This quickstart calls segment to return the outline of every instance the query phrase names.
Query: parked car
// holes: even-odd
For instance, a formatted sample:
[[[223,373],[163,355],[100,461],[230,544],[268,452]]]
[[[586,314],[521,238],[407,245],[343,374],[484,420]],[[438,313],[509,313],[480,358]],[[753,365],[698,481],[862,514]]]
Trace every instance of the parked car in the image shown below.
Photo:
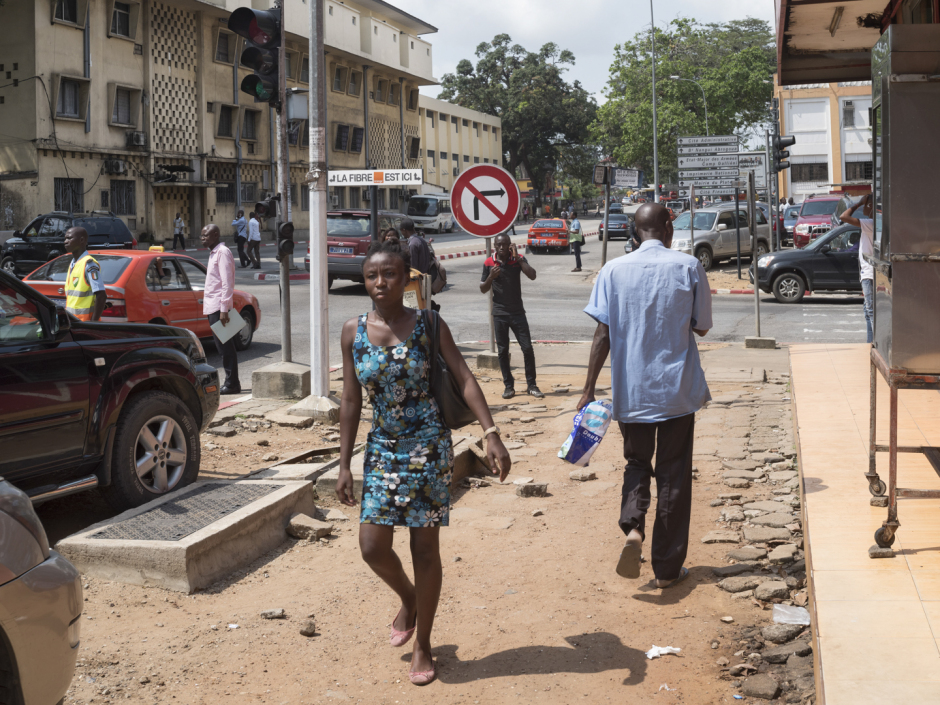
[[[527,252],[544,252],[557,251],[570,252],[569,235],[569,221],[559,218],[537,220],[528,230],[526,248]]]
[[[0,406],[0,475],[26,493],[36,503],[98,486],[114,507],[125,510],[195,481],[200,463],[200,432],[206,429],[220,405],[218,370],[206,363],[204,348],[194,332],[177,327],[123,323],[78,321],[50,299],[6,272],[0,272],[0,374],[3,402]]]
[[[53,212],[36,218],[22,231],[18,231],[0,247],[0,268],[12,274],[22,275],[32,271],[42,264],[65,253],[64,240],[65,232],[72,227],[84,227],[89,235],[88,250],[115,249],[136,249],[137,242],[123,221],[112,214],[70,214],[62,212]]]
[[[328,288],[337,279],[351,280],[360,283],[364,282],[361,269],[371,240],[371,210],[338,210],[327,212],[327,219]],[[379,211],[379,232],[392,227],[400,230],[401,222],[404,216],[399,212]],[[305,259],[305,270],[310,271],[309,244]]]
[[[801,204],[795,204],[797,205],[788,206],[784,212],[785,243],[793,244],[793,240],[794,230],[799,214],[801,208]]]
[[[205,285],[206,269],[202,263],[189,256],[170,252],[126,250],[95,254],[108,297],[102,316],[103,321],[166,324],[191,330],[200,338],[211,338],[212,334],[207,318],[202,312],[202,294]],[[63,307],[65,303],[64,284],[72,257],[68,254],[53,260],[25,277],[25,282]],[[247,350],[261,321],[260,304],[254,295],[235,289],[233,306],[248,323],[235,337],[237,350]]]
[[[695,254],[707,272],[716,262],[735,257],[737,253],[737,240],[735,212],[739,213],[741,234],[740,249],[741,255],[751,256],[751,246],[748,227],[747,210],[741,205],[736,209],[734,203],[728,202],[695,210],[694,230]],[[672,248],[692,255],[691,210],[679,215],[673,222],[674,233]],[[757,257],[761,256],[770,250],[770,226],[762,210],[758,208],[756,212]]]
[[[766,293],[772,293],[780,303],[798,303],[807,291],[838,291],[861,292],[859,257],[860,229],[851,225],[843,225],[824,234],[801,249],[770,253],[757,259],[758,287]],[[750,279],[753,284],[753,266],[750,272]]]
[[[15,704],[50,704],[62,702],[73,678],[79,647],[83,599],[79,573],[71,563],[51,549],[43,527],[27,495],[0,476],[0,630],[0,702]]]
[[[610,230],[608,240],[612,240],[618,237],[631,238],[631,222],[627,215],[622,214],[609,214],[608,221]],[[599,225],[599,233],[598,238],[601,242],[604,238],[604,226],[602,221]]]
[[[805,247],[809,242],[830,231],[833,226],[833,216],[838,215],[837,208],[841,198],[835,194],[826,196],[812,197],[803,201],[794,229],[794,246],[798,248]]]

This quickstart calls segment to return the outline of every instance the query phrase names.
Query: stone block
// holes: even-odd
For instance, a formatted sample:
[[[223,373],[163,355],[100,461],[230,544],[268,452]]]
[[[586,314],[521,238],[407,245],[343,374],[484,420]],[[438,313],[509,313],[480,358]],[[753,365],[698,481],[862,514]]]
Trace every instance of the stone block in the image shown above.
[[[746,519],[745,514],[739,506],[730,506],[722,509],[720,513],[720,520],[727,522],[744,522]]]
[[[789,597],[789,588],[785,582],[776,580],[772,580],[761,584],[756,588],[755,593],[756,598],[760,600],[767,601],[774,599],[785,599]]]
[[[789,658],[795,654],[799,656],[806,656],[812,653],[812,646],[808,640],[799,639],[794,641],[767,649],[762,652],[763,659],[769,663],[774,664],[780,664],[787,663]]]
[[[884,548],[874,545],[869,548],[869,554],[870,558],[890,558],[895,556],[894,550],[890,548]]]
[[[717,543],[738,543],[740,540],[740,535],[737,531],[721,530],[716,530],[708,533],[701,539],[702,543],[708,544]]]
[[[746,546],[729,551],[726,555],[730,558],[739,561],[754,561],[763,558],[767,555],[767,551],[763,549],[751,546]]]
[[[769,475],[770,482],[787,482],[799,476],[795,471],[789,470],[781,470],[777,471],[772,471]]]
[[[745,489],[749,488],[751,484],[750,480],[742,478],[729,478],[723,480],[724,484],[729,487],[739,489]]]
[[[796,520],[792,514],[779,512],[781,513],[768,514],[750,519],[751,523],[760,526],[781,528],[793,524]]]
[[[598,479],[595,472],[580,468],[569,473],[569,479],[580,482],[584,482]]]
[[[529,483],[516,486],[516,495],[523,497],[544,497],[547,493],[547,483]]]
[[[766,513],[775,513],[781,511],[786,507],[780,502],[769,500],[762,500],[760,501],[750,502],[743,505],[743,509],[746,511],[760,511]]]
[[[339,399],[334,395],[325,397],[310,395],[286,409],[286,415],[303,417],[335,424],[339,421]]]
[[[751,349],[776,349],[776,343],[775,338],[765,337],[747,336],[745,339],[745,347]]]
[[[303,399],[310,395],[310,370],[308,366],[290,362],[278,362],[256,369],[252,374],[252,396],[259,399]]]
[[[307,515],[298,513],[291,517],[286,530],[289,535],[298,539],[312,541],[331,535],[333,528],[333,524],[317,520]]]
[[[761,634],[764,639],[775,644],[780,644],[788,642],[800,635],[804,629],[804,625],[792,624],[775,624],[777,623],[762,627]]]
[[[722,462],[722,466],[725,470],[732,471],[753,471],[759,467],[760,463],[753,459],[747,460],[725,460]]]
[[[771,564],[784,564],[792,562],[794,559],[798,549],[796,545],[790,544],[784,544],[776,548],[769,553],[768,558]]]
[[[275,608],[273,609],[264,610],[260,612],[260,617],[267,620],[282,619],[287,619],[286,611],[282,608]]]
[[[784,528],[779,528],[757,526],[753,527],[744,527],[744,533],[745,539],[750,542],[759,543],[764,543],[770,541],[787,541],[791,539],[791,534],[789,530]]]
[[[722,578],[726,577],[737,576],[742,574],[760,570],[760,564],[755,562],[744,562],[713,568],[713,573],[717,576]]]
[[[759,673],[745,679],[742,685],[742,692],[745,696],[768,700],[772,700],[776,698],[780,691],[780,687],[776,680],[768,674],[763,674]]]
[[[485,351],[478,354],[476,362],[478,368],[482,369],[501,370],[497,353]],[[511,351],[508,355],[511,361]]]
[[[717,584],[723,590],[730,593],[740,593],[746,591],[755,589],[760,583],[763,578],[755,576],[735,576],[726,578]]]
[[[207,432],[212,435],[223,437],[231,437],[235,436],[237,432],[236,429],[231,427],[227,425],[222,425],[210,428]]]

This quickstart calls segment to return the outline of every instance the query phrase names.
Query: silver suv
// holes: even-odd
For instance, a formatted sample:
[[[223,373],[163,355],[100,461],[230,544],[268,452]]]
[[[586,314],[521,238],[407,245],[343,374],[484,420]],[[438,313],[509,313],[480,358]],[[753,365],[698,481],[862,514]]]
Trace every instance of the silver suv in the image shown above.
[[[735,212],[739,213],[741,236],[740,251],[742,256],[751,254],[751,249],[746,206],[729,203],[709,207],[695,211],[694,230],[695,255],[706,271],[721,260],[734,258],[737,253],[737,235],[735,225]],[[674,232],[672,248],[691,255],[691,211],[686,211],[675,218],[673,225]],[[771,227],[763,212],[757,207],[756,214],[757,255],[759,257],[769,252]]]

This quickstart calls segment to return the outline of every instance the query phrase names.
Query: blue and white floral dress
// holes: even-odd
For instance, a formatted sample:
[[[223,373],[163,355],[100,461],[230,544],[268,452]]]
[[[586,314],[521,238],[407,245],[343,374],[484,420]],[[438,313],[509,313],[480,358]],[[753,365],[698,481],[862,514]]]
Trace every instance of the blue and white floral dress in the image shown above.
[[[437,403],[430,390],[430,357],[431,343],[424,316],[419,311],[413,333],[406,341],[394,346],[376,346],[369,341],[365,314],[360,316],[353,346],[353,356],[357,377],[368,393],[374,412],[373,425],[368,435],[364,459],[364,478],[360,522],[365,523],[416,528],[446,526],[449,522],[450,488],[454,459],[451,431],[444,424]]]

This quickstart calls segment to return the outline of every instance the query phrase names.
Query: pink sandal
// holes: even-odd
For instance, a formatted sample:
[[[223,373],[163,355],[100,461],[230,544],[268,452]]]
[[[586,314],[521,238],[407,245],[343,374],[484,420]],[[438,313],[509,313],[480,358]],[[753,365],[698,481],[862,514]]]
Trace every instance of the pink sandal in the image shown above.
[[[405,645],[410,640],[414,633],[417,625],[406,631],[400,631],[395,628],[395,621],[393,620],[391,627],[390,644],[394,647],[400,647]],[[395,619],[397,620],[397,616],[401,614],[401,608]]]
[[[420,686],[426,685],[432,682],[436,677],[436,665],[432,660],[432,668],[427,671],[422,671],[418,672],[414,671],[409,671],[409,677],[412,683],[412,684]]]

